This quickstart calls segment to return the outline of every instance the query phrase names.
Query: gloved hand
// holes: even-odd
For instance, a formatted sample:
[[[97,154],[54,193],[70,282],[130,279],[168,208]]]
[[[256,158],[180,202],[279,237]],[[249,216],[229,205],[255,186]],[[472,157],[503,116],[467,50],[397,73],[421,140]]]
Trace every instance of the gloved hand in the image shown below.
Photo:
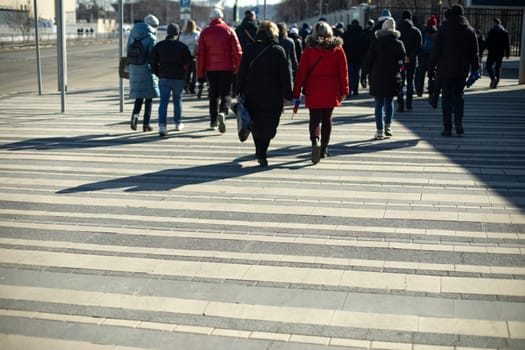
[[[294,102],[293,113],[297,113],[299,106],[301,102],[301,100],[299,99],[295,99]]]
[[[367,86],[367,79],[365,75],[364,74],[361,78],[361,86],[364,88],[368,87]]]

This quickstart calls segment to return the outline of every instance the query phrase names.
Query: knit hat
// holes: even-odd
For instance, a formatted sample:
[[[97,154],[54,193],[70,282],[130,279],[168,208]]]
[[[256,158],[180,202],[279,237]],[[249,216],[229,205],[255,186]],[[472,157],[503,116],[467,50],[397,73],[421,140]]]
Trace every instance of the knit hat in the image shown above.
[[[404,10],[402,13],[402,19],[412,19],[412,14],[410,10]]]
[[[395,20],[392,18],[388,18],[390,19],[387,19],[383,22],[382,27],[381,29],[385,31],[389,31],[394,32],[396,31],[395,24]]]
[[[148,14],[144,19],[144,23],[145,23],[153,27],[157,27],[159,25],[159,21],[158,18],[151,14]]]
[[[384,9],[382,12],[381,17],[392,17],[391,13],[388,9]]]
[[[167,30],[167,35],[172,36],[177,36],[179,33],[180,29],[178,25],[173,23],[172,23],[168,25]]]
[[[299,33],[298,29],[296,28],[291,28],[289,32],[291,34],[298,35]]]
[[[210,13],[210,19],[214,19],[223,18],[223,12],[219,9],[217,8],[213,8]]]
[[[464,14],[464,10],[462,6],[458,4],[457,4],[455,5],[454,5],[450,8],[449,13],[450,16],[457,16],[462,15]]]
[[[427,23],[427,26],[437,26],[437,19],[435,15],[433,15],[428,19]]]

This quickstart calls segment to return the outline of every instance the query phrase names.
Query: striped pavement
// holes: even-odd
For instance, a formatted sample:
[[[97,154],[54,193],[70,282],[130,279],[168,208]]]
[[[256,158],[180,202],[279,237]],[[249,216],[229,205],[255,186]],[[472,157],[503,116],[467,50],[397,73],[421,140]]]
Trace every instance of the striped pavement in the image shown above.
[[[0,98],[0,349],[80,349],[109,350],[142,349],[288,350],[347,349],[434,350],[525,349],[525,109],[525,88],[505,79],[497,90],[488,90],[485,78],[467,92],[464,137],[441,138],[440,108],[434,111],[422,97],[414,101],[414,111],[396,115],[391,140],[374,141],[373,101],[366,93],[348,100],[335,111],[331,156],[313,167],[309,159],[306,111],[303,107],[294,119],[287,107],[277,134],[270,147],[268,168],[257,167],[252,142],[238,142],[233,118],[228,120],[226,135],[208,129],[207,102],[188,96],[184,102],[185,129],[162,139],[156,134],[129,130],[129,103],[125,113],[118,113],[118,90],[103,89],[66,94],[66,113],[60,113],[60,95],[14,94]]]

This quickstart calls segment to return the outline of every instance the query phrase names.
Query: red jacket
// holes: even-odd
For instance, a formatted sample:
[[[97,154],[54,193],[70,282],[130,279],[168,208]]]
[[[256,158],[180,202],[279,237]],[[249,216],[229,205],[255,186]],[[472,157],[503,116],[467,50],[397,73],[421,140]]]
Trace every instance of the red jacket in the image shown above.
[[[334,38],[332,43],[323,43],[324,47],[315,45],[309,46],[303,52],[296,75],[293,93],[294,98],[299,98],[303,84],[304,83],[306,92],[305,105],[309,108],[330,108],[341,105],[341,97],[349,94],[348,75],[348,67],[346,57],[338,38]],[[306,82],[304,81],[307,74],[321,55],[322,57],[309,76]]]
[[[242,51],[239,41],[236,34],[223,20],[219,18],[211,21],[208,27],[203,30],[200,35],[198,45],[197,63],[198,71],[198,79],[206,78],[205,77],[207,71],[232,71],[237,72],[240,62]]]

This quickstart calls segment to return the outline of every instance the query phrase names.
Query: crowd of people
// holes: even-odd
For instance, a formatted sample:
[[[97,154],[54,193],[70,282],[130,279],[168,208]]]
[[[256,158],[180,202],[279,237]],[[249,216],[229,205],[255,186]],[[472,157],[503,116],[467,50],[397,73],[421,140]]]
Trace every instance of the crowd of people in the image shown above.
[[[203,88],[207,84],[210,129],[226,133],[226,121],[234,96],[242,101],[251,118],[250,130],[255,146],[255,155],[260,166],[268,166],[267,153],[271,140],[275,137],[284,106],[304,103],[309,112],[308,134],[311,142],[311,161],[315,164],[329,155],[328,148],[332,130],[332,115],[334,108],[341,105],[343,100],[359,95],[361,87],[374,97],[376,129],[374,138],[379,140],[393,136],[392,125],[395,112],[404,113],[412,110],[414,96],[423,97],[426,88],[430,104],[436,103],[436,96],[441,93],[443,130],[440,135],[451,136],[453,124],[457,135],[463,135],[464,89],[470,74],[481,72],[482,53],[487,49],[486,70],[490,77],[490,88],[498,88],[503,57],[509,57],[509,37],[500,20],[495,18],[493,27],[485,37],[469,25],[462,5],[453,5],[445,14],[445,20],[440,24],[435,14],[429,17],[424,27],[419,28],[414,24],[411,11],[405,10],[397,22],[386,8],[376,20],[369,19],[364,29],[356,19],[346,26],[341,22],[331,25],[323,18],[311,27],[306,22],[300,27],[257,19],[255,12],[248,10],[242,22],[234,29],[223,20],[223,12],[217,8],[212,9],[207,26],[201,31],[192,20],[187,21],[183,30],[176,24],[168,25],[166,39],[157,41],[156,32],[159,22],[155,16],[149,15],[134,25],[128,41],[128,46],[138,39],[143,45],[147,58],[144,64],[130,66],[130,97],[135,99],[130,126],[135,131],[144,104],[143,131],[152,131],[150,124],[153,98],[160,97],[158,112],[159,135],[164,138],[168,133],[167,111],[171,98],[173,102],[175,132],[184,129],[182,111],[184,94],[196,94],[198,98],[202,98]]]

